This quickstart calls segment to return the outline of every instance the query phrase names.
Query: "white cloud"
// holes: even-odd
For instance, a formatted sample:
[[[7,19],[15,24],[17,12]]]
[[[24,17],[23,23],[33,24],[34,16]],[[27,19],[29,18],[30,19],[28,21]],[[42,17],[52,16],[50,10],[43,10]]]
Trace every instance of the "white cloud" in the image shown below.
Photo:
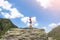
[[[1,7],[0,10],[1,11],[2,11]]]
[[[48,5],[50,2],[50,0],[37,0],[37,1],[42,7],[46,8],[50,5]]]
[[[35,0],[44,8],[57,8],[55,9],[59,8],[60,10],[60,0]]]
[[[7,13],[1,12],[2,15],[6,18],[10,18],[10,15]]]
[[[54,23],[52,23],[48,25],[49,27],[54,28],[58,25]]]
[[[20,19],[22,20],[20,21],[23,21],[25,23],[29,22],[29,17],[24,17]],[[36,19],[36,17],[33,17],[31,18],[33,23],[37,22]]]
[[[21,14],[16,8],[13,8],[9,11],[11,11],[10,14],[8,13],[1,12],[2,15],[6,18],[18,18],[23,17],[25,16]]]
[[[28,26],[28,28],[30,24],[28,22],[26,26]]]
[[[5,8],[3,9],[10,10],[12,5],[12,4],[7,1],[3,0],[0,0],[0,7]]]
[[[32,17],[32,22],[37,22],[36,19],[36,17]]]
[[[57,23],[52,23],[48,25],[48,27],[53,28],[58,27],[56,26],[60,25],[60,23],[55,24]]]
[[[36,17],[32,17],[31,20],[32,18],[32,25],[33,27],[37,27],[39,25],[36,19]],[[24,17],[20,19],[22,20],[21,21],[27,24],[28,27],[29,25],[29,17]]]
[[[16,8],[11,8],[13,5],[7,1],[3,0],[0,0],[0,7],[2,7],[2,8],[10,11],[10,14],[8,13],[1,12],[2,15],[6,18],[17,18],[24,17],[24,15],[19,12]]]
[[[49,16],[52,15],[50,16],[54,19],[59,19],[60,18],[59,14],[60,16],[60,0],[36,0],[36,1],[39,5],[40,6],[44,9],[42,10],[45,10],[47,13],[44,14],[47,14],[48,13]],[[47,12],[47,11],[48,11],[49,12]]]
[[[38,23],[34,23],[34,26],[32,26],[38,28],[39,23],[38,25]]]
[[[29,22],[29,17],[25,17],[21,18],[21,21],[25,23]]]
[[[45,27],[41,27],[46,30],[48,28]]]
[[[49,25],[41,27],[44,29],[45,29],[45,30],[47,33],[51,31],[51,30],[55,28],[59,25],[60,25],[60,23],[50,23]]]
[[[52,23],[48,25],[46,26],[48,27],[43,27],[46,31],[47,33],[51,31],[51,30],[55,28],[59,25],[60,25],[60,23]]]
[[[11,16],[9,17],[14,18],[18,18],[16,17],[20,18],[18,17],[23,17],[25,16],[21,14],[16,8],[12,8],[11,11]]]

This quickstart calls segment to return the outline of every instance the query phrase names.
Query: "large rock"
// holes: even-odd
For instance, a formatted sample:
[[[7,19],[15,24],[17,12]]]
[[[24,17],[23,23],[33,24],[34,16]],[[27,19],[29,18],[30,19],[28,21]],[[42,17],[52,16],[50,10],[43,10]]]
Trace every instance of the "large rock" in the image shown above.
[[[28,28],[12,28],[6,32],[5,35],[4,34],[2,40],[47,40],[45,31],[44,30],[44,29],[30,28],[32,29]]]

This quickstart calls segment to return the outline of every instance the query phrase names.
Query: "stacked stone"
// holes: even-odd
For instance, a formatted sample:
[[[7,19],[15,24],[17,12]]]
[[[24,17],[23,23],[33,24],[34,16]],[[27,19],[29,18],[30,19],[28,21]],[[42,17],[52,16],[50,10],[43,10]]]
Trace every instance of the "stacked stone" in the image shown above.
[[[31,29],[27,28],[28,29],[23,28],[19,29],[20,28],[12,28],[6,32],[2,39],[5,40],[46,40],[46,36],[41,36],[44,35],[46,34],[44,30],[35,28]]]

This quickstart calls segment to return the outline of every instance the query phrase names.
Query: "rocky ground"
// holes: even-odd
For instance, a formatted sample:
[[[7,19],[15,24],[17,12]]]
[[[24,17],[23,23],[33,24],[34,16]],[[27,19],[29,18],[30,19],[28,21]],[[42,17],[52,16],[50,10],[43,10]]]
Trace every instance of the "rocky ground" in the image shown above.
[[[44,29],[31,28],[12,28],[6,32],[4,36],[3,34],[2,40],[47,40],[46,34],[44,30]]]

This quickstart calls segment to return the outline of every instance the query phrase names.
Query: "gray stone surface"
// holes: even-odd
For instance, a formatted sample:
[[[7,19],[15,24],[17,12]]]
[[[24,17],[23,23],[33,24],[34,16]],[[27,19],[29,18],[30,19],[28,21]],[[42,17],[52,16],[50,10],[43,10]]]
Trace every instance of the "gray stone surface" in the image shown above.
[[[6,32],[4,36],[3,34],[2,40],[46,40],[46,34],[44,30],[43,29],[31,28],[33,29],[27,28],[28,29],[24,28],[12,28]]]

